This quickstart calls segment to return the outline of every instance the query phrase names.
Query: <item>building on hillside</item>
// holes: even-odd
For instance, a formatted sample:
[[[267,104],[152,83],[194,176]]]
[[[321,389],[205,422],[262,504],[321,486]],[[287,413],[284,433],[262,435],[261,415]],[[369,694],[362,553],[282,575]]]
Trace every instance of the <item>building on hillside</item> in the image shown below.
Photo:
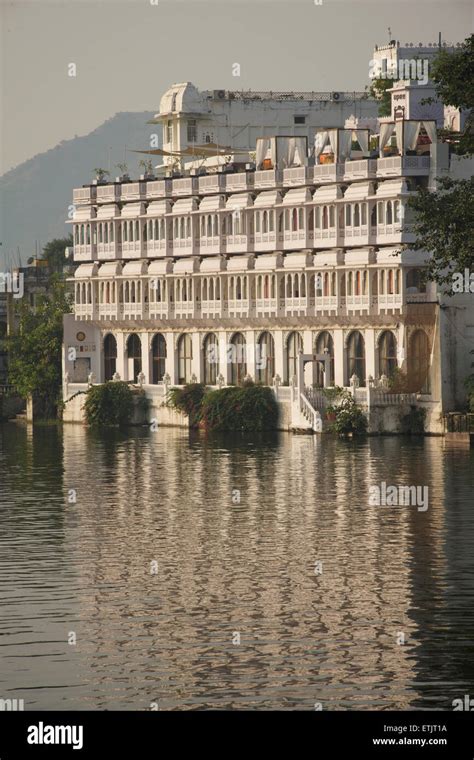
[[[449,147],[437,141],[435,121],[397,118],[381,120],[376,139],[356,116],[347,126],[319,124],[304,134],[268,132],[255,140],[253,162],[216,165],[210,159],[178,176],[169,168],[168,177],[82,186],[74,191],[75,213],[73,223],[75,271],[75,314],[65,317],[64,370],[66,399],[85,387],[86,381],[101,382],[118,378],[143,385],[157,415],[167,386],[199,381],[215,387],[240,383],[246,377],[273,386],[284,411],[284,427],[314,426],[323,402],[319,387],[336,385],[349,388],[369,413],[372,430],[399,429],[401,417],[416,405],[426,409],[428,430],[440,431],[440,413],[455,407],[464,398],[463,379],[468,373],[468,346],[474,349],[474,324],[471,294],[445,302],[434,285],[423,281],[426,254],[409,249],[413,234],[408,199],[420,186],[435,188],[436,177],[451,170]],[[66,404],[65,419],[78,419],[77,410]]]

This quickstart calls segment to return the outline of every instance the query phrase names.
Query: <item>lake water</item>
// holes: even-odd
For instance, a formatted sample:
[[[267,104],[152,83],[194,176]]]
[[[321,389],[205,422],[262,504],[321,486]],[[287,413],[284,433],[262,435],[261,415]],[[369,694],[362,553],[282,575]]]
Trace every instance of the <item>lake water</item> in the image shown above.
[[[287,434],[207,437],[176,428],[95,434],[79,426],[29,428],[13,423],[0,426],[0,698],[24,698],[26,709],[149,709],[153,702],[161,709],[314,709],[319,702],[323,709],[452,709],[452,700],[474,693],[474,451],[445,449],[441,439],[372,438],[358,442]],[[428,486],[429,508],[374,506],[369,502],[369,487],[382,484]]]

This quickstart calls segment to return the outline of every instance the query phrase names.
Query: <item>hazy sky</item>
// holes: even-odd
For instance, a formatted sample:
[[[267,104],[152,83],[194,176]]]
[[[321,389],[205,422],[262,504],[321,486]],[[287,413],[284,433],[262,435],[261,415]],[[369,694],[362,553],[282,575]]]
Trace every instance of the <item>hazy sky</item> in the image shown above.
[[[161,94],[174,82],[192,80],[200,89],[337,90],[363,90],[368,80],[368,64],[374,44],[386,44],[390,25],[394,39],[415,42],[437,42],[439,30],[448,42],[462,41],[472,30],[473,6],[471,2],[419,0],[323,0],[320,6],[309,0],[157,0],[104,0],[31,0],[0,0],[1,46],[1,172],[75,135],[86,134],[119,111],[158,110]],[[232,77],[232,63],[241,65],[241,77]],[[67,76],[70,62],[77,66],[77,77]]]

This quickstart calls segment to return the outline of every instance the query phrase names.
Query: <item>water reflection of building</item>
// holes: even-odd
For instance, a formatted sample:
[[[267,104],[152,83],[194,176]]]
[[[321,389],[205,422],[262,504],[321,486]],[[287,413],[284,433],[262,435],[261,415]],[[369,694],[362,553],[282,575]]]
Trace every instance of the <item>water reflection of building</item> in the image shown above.
[[[443,591],[446,576],[444,483],[439,440],[404,449],[396,439],[371,440],[353,448],[342,442],[299,437],[256,441],[192,438],[183,430],[146,431],[128,439],[100,440],[76,427],[65,428],[64,484],[77,489],[78,505],[69,515],[71,563],[81,568],[82,614],[85,625],[92,615],[95,641],[85,654],[94,677],[108,681],[107,671],[116,656],[132,658],[137,689],[134,705],[159,697],[164,705],[179,708],[232,705],[312,707],[319,700],[328,708],[407,707],[426,696],[420,679],[436,637],[430,618],[445,624],[447,612]],[[430,486],[430,506],[426,513],[411,507],[396,509],[368,506],[369,486],[382,481]],[[241,647],[232,645],[232,632],[241,632]],[[150,574],[150,561],[158,561],[158,575]],[[400,631],[407,637],[404,646],[396,642]],[[322,562],[322,575],[315,574],[315,562]],[[110,699],[127,700],[124,692]]]

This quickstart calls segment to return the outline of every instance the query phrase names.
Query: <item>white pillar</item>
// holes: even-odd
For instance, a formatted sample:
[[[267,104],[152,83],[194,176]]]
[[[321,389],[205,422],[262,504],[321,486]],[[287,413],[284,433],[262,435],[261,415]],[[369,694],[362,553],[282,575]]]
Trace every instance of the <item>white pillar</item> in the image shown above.
[[[203,354],[201,344],[201,337],[203,337],[200,332],[195,332],[191,334],[192,346],[192,372],[196,377],[198,382],[203,382],[204,377],[203,366]]]
[[[140,336],[142,348],[142,371],[145,376],[145,384],[152,384],[151,361],[151,335],[148,333],[141,333]]]
[[[303,354],[314,354],[313,339],[313,335],[311,330],[304,330],[303,333]],[[314,363],[308,362],[304,368],[304,386],[312,386],[313,382],[313,377]]]
[[[376,373],[376,358],[375,354],[376,350],[375,343],[375,330],[372,328],[364,330],[365,352],[366,359],[365,362],[366,367],[365,370],[366,378],[365,376],[366,385],[368,385],[368,377],[371,376],[375,379]],[[359,381],[363,381],[361,377]]]
[[[123,381],[128,379],[127,373],[126,360],[125,351],[126,353],[126,336],[122,331],[116,334],[117,347],[117,351],[116,370],[120,376]]]
[[[230,383],[231,375],[230,353],[228,353],[228,345],[231,336],[229,332],[228,336],[225,331],[219,331],[217,334],[219,349],[219,365],[218,374],[220,373],[224,377],[226,385]]]
[[[275,376],[279,375],[282,380],[287,381],[291,379],[286,377],[285,360],[284,331],[280,330],[276,330],[274,334],[275,352]]]
[[[165,370],[165,374],[168,374],[171,379],[171,385],[175,384],[177,381],[176,375],[178,370],[175,367],[175,356],[174,337],[174,333],[168,332],[163,334],[166,342],[166,351]]]
[[[252,330],[248,330],[243,332],[246,341],[247,359],[247,373],[256,381],[257,377],[256,372],[256,364],[255,360],[256,350],[256,338],[258,333]]]
[[[344,386],[345,368],[344,334],[342,329],[338,329],[333,332],[334,340],[334,384],[338,386]]]

